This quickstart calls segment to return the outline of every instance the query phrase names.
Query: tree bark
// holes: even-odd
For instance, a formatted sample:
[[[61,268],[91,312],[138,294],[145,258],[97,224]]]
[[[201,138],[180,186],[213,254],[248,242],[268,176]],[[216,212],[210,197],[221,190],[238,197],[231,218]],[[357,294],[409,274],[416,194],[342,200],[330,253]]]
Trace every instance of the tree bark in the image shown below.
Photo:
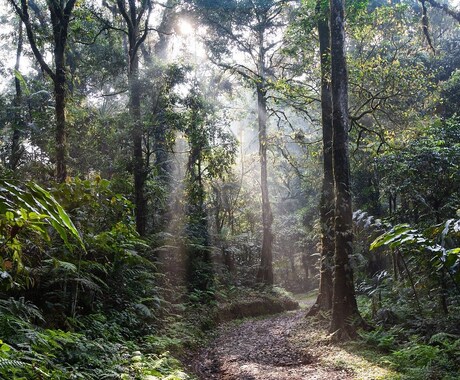
[[[136,53],[132,58],[130,65],[129,79],[130,89],[130,107],[129,109],[132,123],[131,130],[133,145],[133,173],[134,181],[136,228],[138,233],[143,237],[146,232],[146,223],[147,207],[144,190],[147,171],[145,166],[142,148],[143,144],[143,128],[141,116],[141,92],[139,80],[138,58]]]
[[[176,12],[174,8],[175,4],[175,0],[167,0],[163,15],[162,20],[158,29],[158,40],[154,47],[154,51],[155,55],[159,60],[163,61],[167,61],[168,57],[168,47],[172,36],[174,32],[174,25],[176,21],[177,17]]]
[[[67,144],[66,121],[65,109],[66,107],[66,77],[64,51],[65,49],[65,42],[56,46],[55,51],[55,59],[56,75],[54,83],[55,104],[56,126],[55,141],[56,139],[56,180],[60,183],[64,182],[67,176],[67,159],[68,153]]]
[[[268,181],[267,156],[267,109],[266,90],[262,84],[257,84],[258,114],[259,140],[259,155],[261,170],[261,184],[262,206],[262,216],[263,234],[261,254],[261,260],[257,275],[257,281],[266,285],[273,285],[273,273],[272,260],[273,262],[272,245],[273,240],[272,227],[273,217],[269,200]]]
[[[322,137],[323,149],[323,178],[320,205],[321,250],[321,262],[319,292],[316,302],[310,310],[308,315],[313,315],[320,311],[330,311],[332,308],[332,297],[333,281],[332,276],[334,257],[334,189],[333,166],[332,141],[332,104],[330,74],[330,36],[329,19],[327,13],[328,9],[321,9],[321,1],[317,1],[316,14],[318,18],[317,26],[320,46],[321,84]]]
[[[137,7],[135,2],[130,0],[127,9],[125,0],[117,0],[117,6],[127,26],[128,50],[129,111],[131,119],[131,135],[133,146],[133,165],[134,189],[134,199],[136,223],[137,232],[142,236],[146,234],[147,205],[144,188],[147,175],[147,166],[143,153],[143,127],[141,115],[141,88],[139,78],[139,48],[145,40],[149,31],[148,24],[151,11],[151,4],[148,0]],[[142,19],[144,21],[143,30],[141,32]]]
[[[153,232],[159,232],[163,230],[168,223],[169,218],[167,205],[171,191],[171,173],[172,169],[167,138],[167,133],[170,127],[165,116],[164,101],[165,91],[170,91],[171,89],[163,83],[159,82],[156,86],[154,97],[156,100],[152,106],[152,112],[155,117],[156,123],[153,133],[153,151],[155,159],[154,163],[157,173],[156,180],[163,190],[164,197],[157,197],[153,201],[152,207],[153,209],[152,228]],[[168,61],[168,48],[174,31],[174,27],[177,17],[174,0],[168,0],[165,7],[160,25],[158,29],[158,40],[155,45],[153,51],[158,63],[163,64]],[[150,56],[151,63],[155,64]]]
[[[335,246],[333,296],[331,330],[339,340],[354,336],[356,332],[356,323],[362,323],[357,306],[354,289],[353,274],[349,259],[352,253],[353,234],[352,229],[352,204],[350,188],[350,171],[348,147],[348,132],[349,126],[348,103],[348,79],[345,54],[344,5],[344,0],[330,0],[331,40],[331,85],[333,109],[333,165],[335,196]]]
[[[14,100],[14,105],[15,109],[13,130],[11,150],[11,155],[9,161],[9,167],[13,172],[17,169],[22,154],[21,149],[20,139],[21,135],[21,130],[23,126],[24,122],[22,116],[21,108],[22,100],[22,90],[20,80],[17,75],[19,72],[20,67],[20,63],[23,47],[23,33],[22,22],[20,19],[18,29],[18,40],[16,57],[15,68],[15,88],[16,92]]]

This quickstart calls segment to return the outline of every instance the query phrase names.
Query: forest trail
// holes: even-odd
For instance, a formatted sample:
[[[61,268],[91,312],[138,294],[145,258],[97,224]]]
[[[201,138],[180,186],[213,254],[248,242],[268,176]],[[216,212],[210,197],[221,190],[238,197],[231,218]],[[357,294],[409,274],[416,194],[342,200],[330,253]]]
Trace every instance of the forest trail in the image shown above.
[[[248,319],[227,324],[220,327],[215,338],[208,347],[202,350],[196,355],[191,364],[193,370],[200,379],[239,380],[299,380],[303,379],[318,380],[323,379],[332,380],[353,379],[352,373],[347,369],[322,360],[322,355],[328,356],[330,353],[325,352],[325,343],[323,338],[317,339],[318,327],[306,324],[305,309],[284,313],[259,319]]]

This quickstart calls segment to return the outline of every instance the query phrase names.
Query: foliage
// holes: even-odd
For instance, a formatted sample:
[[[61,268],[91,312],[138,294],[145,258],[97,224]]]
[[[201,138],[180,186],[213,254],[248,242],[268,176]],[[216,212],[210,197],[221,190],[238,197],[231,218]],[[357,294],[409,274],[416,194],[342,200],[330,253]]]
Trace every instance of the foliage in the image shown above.
[[[38,185],[32,182],[26,184],[24,189],[10,181],[2,180],[0,186],[0,209],[1,215],[0,224],[1,236],[0,243],[2,247],[2,272],[3,288],[19,287],[32,285],[30,275],[32,261],[22,252],[31,246],[38,250],[43,250],[45,244],[51,241],[46,225],[52,226],[62,239],[66,248],[71,252],[77,249],[84,250],[84,243],[78,231],[67,213],[51,194]],[[17,282],[21,276],[24,283]],[[72,237],[73,241],[68,238]]]
[[[388,153],[379,158],[378,164],[381,177],[380,186],[386,195],[394,194],[398,196],[402,206],[393,215],[394,220],[398,222],[420,223],[422,219],[426,226],[454,216],[458,206],[459,201],[458,197],[460,186],[459,178],[456,174],[458,170],[458,162],[460,155],[459,121],[454,118],[444,121],[440,121],[421,131],[420,135],[409,143],[405,148],[396,150]]]
[[[42,219],[32,219],[41,228],[52,215],[55,223],[61,222],[61,232],[70,235],[74,231],[87,248],[85,256],[72,255],[70,240],[63,241],[63,247],[69,248],[67,252],[51,248],[47,245],[52,241],[46,229],[40,236],[47,244],[42,245],[43,254],[33,262],[26,261],[34,270],[30,271],[33,281],[29,281],[27,287],[18,289],[24,296],[0,301],[0,334],[7,343],[2,344],[0,374],[5,377],[17,379],[30,378],[38,373],[46,377],[58,379],[83,378],[87,379],[106,378],[144,378],[148,375],[171,379],[182,379],[189,378],[180,369],[177,361],[158,351],[145,356],[138,353],[141,348],[140,338],[147,333],[152,334],[160,324],[158,317],[166,310],[156,282],[155,267],[145,251],[147,246],[138,236],[134,229],[131,204],[123,196],[112,193],[109,182],[96,177],[94,181],[70,180],[52,191],[53,195],[34,184],[27,185],[32,195],[9,184],[3,186],[14,194],[4,197],[6,214],[14,207],[21,207],[22,215],[28,215],[41,206]],[[30,252],[31,240],[21,240],[23,252]],[[32,229],[29,224],[25,223],[20,227]],[[37,306],[28,299],[34,299],[41,307]],[[68,330],[57,329],[56,324]],[[75,224],[70,222],[70,214]],[[13,203],[12,198],[21,204]],[[66,217],[61,221],[58,216]],[[36,292],[42,296],[36,298]],[[6,216],[4,220],[11,222]]]

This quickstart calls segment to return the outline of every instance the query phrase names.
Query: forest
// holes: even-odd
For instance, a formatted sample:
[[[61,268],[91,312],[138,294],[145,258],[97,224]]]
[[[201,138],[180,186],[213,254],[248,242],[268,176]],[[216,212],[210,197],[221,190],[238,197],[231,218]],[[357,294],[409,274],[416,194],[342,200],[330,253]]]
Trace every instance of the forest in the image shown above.
[[[460,43],[460,0],[4,0],[0,1],[0,372],[0,379],[176,380],[211,379],[233,380],[370,379],[460,380]]]

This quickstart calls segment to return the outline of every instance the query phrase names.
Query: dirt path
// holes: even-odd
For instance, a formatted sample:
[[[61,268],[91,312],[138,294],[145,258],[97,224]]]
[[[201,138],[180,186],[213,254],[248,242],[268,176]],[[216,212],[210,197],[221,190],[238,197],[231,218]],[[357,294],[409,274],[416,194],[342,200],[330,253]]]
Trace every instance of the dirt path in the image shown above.
[[[299,380],[303,379],[316,380],[322,379],[326,380],[353,379],[352,373],[342,367],[326,364],[322,358],[323,352],[328,343],[319,343],[313,327],[305,324],[305,310],[285,313],[263,319],[245,320],[239,324],[233,323],[225,325],[219,328],[217,337],[211,345],[197,354],[192,363],[192,369],[200,379],[241,380]]]

